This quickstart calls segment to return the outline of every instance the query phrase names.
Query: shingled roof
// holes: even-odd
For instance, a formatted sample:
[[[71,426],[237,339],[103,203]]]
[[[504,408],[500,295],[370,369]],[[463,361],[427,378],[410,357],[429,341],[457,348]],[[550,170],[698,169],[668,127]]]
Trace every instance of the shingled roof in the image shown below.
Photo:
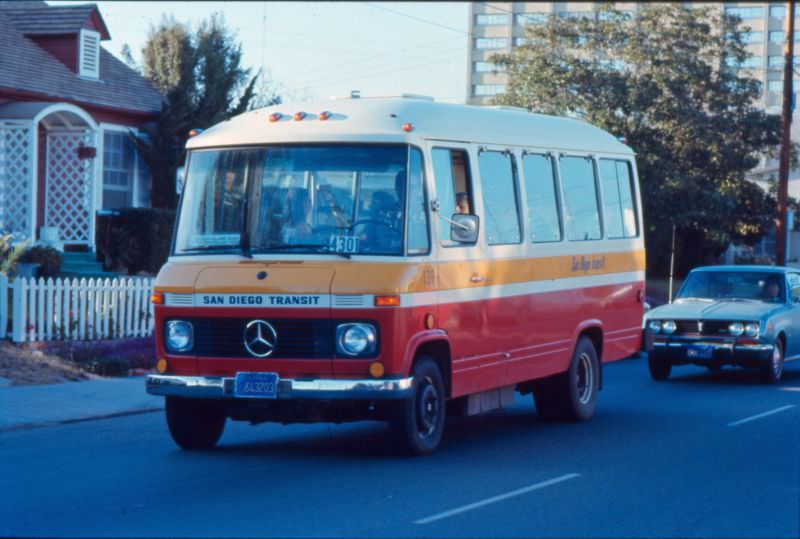
[[[0,88],[23,91],[57,99],[65,99],[81,103],[137,112],[156,113],[160,111],[164,97],[156,90],[141,75],[101,47],[99,81],[82,78],[25,36],[8,15],[9,9],[0,7],[0,50],[5,51],[0,56]],[[65,7],[48,8],[60,11]],[[24,11],[40,9],[35,7]]]
[[[90,4],[67,6],[50,6],[42,2],[11,2],[7,1],[0,1],[0,9],[12,23],[14,27],[25,35],[61,35],[78,33],[81,28],[85,28],[89,20],[93,17],[103,40],[110,39],[110,34],[95,4]]]

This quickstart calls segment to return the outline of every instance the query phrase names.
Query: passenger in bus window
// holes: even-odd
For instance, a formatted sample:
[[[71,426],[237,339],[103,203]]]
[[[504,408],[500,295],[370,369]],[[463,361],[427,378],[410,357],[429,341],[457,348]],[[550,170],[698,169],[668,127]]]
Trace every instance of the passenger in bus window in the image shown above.
[[[456,214],[470,214],[469,199],[467,192],[460,192],[456,194]]]
[[[310,223],[311,211],[311,206],[310,199],[306,190],[300,189],[291,189],[288,194],[286,203],[287,211],[287,219],[282,230],[282,239],[283,243],[291,244],[306,243],[311,239],[312,233],[312,228]]]
[[[225,175],[225,179],[222,196],[222,202],[219,206],[220,210],[219,219],[219,231],[236,232],[240,229],[241,223],[241,215],[243,196],[243,183],[241,180],[237,181],[237,174],[235,170],[228,170]]]

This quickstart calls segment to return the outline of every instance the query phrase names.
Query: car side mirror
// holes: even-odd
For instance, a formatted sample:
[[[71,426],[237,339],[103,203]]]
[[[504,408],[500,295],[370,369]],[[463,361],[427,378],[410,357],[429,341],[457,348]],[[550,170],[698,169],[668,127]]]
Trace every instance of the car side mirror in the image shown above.
[[[450,237],[452,241],[463,243],[474,243],[477,241],[479,229],[479,219],[477,215],[463,214],[453,214],[449,221],[451,225],[450,232]]]

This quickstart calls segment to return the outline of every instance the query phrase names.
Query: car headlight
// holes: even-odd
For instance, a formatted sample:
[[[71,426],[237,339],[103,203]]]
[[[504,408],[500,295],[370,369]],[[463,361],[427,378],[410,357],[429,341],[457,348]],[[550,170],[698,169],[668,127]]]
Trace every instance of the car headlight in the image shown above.
[[[175,352],[185,352],[191,350],[193,343],[193,328],[190,322],[179,320],[171,320],[166,322],[166,335],[165,344],[168,351]]]
[[[669,321],[663,321],[661,325],[661,329],[664,333],[669,334],[670,334],[674,333],[677,329],[677,325],[675,321],[667,320]]]
[[[744,325],[744,332],[746,336],[753,337],[757,337],[760,331],[760,327],[759,323],[755,323],[751,322]]]
[[[337,352],[341,354],[353,357],[370,355],[376,350],[377,344],[377,336],[375,328],[372,324],[358,323],[349,323],[347,324],[340,324],[337,328],[337,337],[336,342]]]
[[[662,330],[662,325],[660,321],[656,320],[651,320],[648,325],[648,326],[654,333],[658,333]]]
[[[729,325],[728,329],[730,334],[734,336],[739,336],[743,334],[744,330],[744,325],[740,322],[734,322]]]

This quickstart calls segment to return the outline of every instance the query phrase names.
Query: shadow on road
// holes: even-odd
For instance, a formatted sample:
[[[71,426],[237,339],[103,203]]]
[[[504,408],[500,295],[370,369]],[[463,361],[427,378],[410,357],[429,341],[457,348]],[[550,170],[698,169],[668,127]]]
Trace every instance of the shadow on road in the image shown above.
[[[731,367],[716,371],[701,370],[694,368],[683,373],[684,367],[679,366],[673,368],[669,383],[721,384],[731,386],[748,386],[777,387],[800,382],[800,370],[788,367],[784,369],[781,381],[773,386],[761,382],[757,371],[753,370]]]

